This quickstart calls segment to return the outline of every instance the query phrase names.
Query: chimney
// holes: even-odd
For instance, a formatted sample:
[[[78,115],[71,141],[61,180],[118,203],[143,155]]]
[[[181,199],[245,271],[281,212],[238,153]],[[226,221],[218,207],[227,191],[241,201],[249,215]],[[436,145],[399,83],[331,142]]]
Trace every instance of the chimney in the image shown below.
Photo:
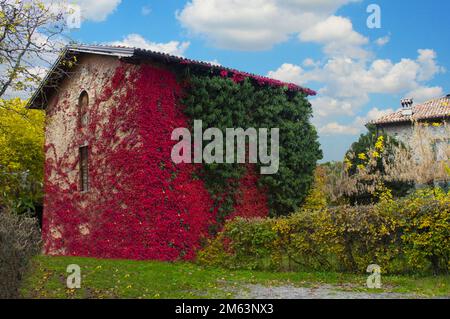
[[[413,103],[413,99],[403,99],[401,100],[402,110],[402,115],[405,116],[412,116],[413,114],[413,108],[412,110]]]

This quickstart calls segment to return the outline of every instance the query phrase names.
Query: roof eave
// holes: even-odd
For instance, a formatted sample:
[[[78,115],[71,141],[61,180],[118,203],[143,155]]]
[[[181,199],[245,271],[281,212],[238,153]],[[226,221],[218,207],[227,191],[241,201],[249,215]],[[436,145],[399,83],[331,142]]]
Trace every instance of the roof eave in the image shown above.
[[[61,63],[66,57],[68,52],[68,48],[66,47],[61,53],[59,57],[58,58],[39,85],[27,103],[26,108],[31,109],[44,109],[46,108],[42,105],[36,105],[38,104],[43,104],[36,101],[43,98],[44,92],[46,90],[46,86],[49,82],[52,76],[56,71],[58,67]]]
[[[32,109],[45,109],[48,102],[48,96],[51,95],[56,88],[52,86],[52,82],[60,81],[64,76],[59,77],[58,69],[63,67],[60,64],[72,54],[74,55],[83,54],[92,54],[116,57],[120,59],[146,59],[150,58],[160,62],[167,63],[193,65],[200,70],[207,71],[216,68],[219,73],[221,69],[232,73],[237,72],[256,79],[273,80],[265,77],[243,72],[222,66],[215,66],[205,62],[197,61],[162,53],[136,48],[121,47],[88,45],[67,45],[64,49],[43,80],[28,102],[26,107]],[[312,90],[292,84],[284,83],[290,90],[302,92],[307,95],[313,96],[317,93]],[[276,81],[282,83],[281,81]]]
[[[76,55],[82,53],[110,56],[121,58],[133,57],[135,53],[135,49],[131,48],[119,48],[87,46],[78,46],[68,45],[63,50],[58,58],[53,65],[32,96],[27,103],[26,108],[33,109],[46,109],[47,97],[47,92],[53,88],[48,86],[48,83],[50,83],[53,77],[61,66],[62,62],[67,59],[70,54]]]
[[[450,117],[450,115],[446,115],[442,116],[437,116],[424,118],[416,119],[412,118],[408,119],[394,121],[378,122],[370,122],[366,124],[366,127],[370,125],[383,126],[384,126],[409,123],[419,122],[423,122],[437,120],[448,120]]]

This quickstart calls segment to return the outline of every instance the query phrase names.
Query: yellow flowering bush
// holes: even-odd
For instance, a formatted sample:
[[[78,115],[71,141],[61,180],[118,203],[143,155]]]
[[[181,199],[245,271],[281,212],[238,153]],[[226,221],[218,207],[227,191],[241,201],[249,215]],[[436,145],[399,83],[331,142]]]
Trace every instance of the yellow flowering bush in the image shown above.
[[[384,142],[385,144],[385,140],[384,136],[379,136],[376,143],[375,144],[375,149],[382,153],[383,152],[385,147]]]
[[[304,208],[288,217],[256,220],[240,219],[230,220],[216,239],[212,240],[204,250],[199,253],[199,262],[205,265],[234,268],[270,270],[310,270],[325,271],[330,270],[348,272],[364,272],[369,264],[379,264],[385,273],[447,273],[449,269],[450,243],[450,194],[436,189],[418,191],[406,198],[394,201],[389,190],[380,189],[380,203],[370,206],[342,206],[334,208],[315,206]]]

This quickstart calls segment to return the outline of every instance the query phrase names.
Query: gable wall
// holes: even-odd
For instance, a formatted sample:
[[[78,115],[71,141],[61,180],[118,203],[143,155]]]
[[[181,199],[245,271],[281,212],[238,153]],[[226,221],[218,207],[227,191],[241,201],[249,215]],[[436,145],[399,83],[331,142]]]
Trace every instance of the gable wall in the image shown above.
[[[389,135],[394,137],[406,145],[413,148],[413,150],[417,148],[417,141],[413,141],[413,126],[408,123],[400,123],[396,124],[392,124],[380,127],[382,131]],[[435,126],[431,123],[426,127],[426,131],[428,136],[427,139],[437,140],[450,139],[449,133],[448,122],[444,125],[439,121],[440,126]],[[421,160],[420,152],[416,152],[416,159]],[[448,152],[445,150],[440,150],[440,152]],[[444,147],[444,144],[440,143],[441,147]]]

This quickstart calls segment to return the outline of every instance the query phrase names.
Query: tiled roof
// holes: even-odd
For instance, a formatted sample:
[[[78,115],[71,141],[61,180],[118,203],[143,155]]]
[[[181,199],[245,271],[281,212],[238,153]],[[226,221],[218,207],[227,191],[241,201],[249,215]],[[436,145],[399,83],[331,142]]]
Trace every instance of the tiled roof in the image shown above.
[[[446,95],[448,96],[438,98],[416,105],[412,106],[412,111],[413,115],[403,115],[403,111],[401,110],[395,112],[382,117],[376,120],[369,123],[370,124],[380,125],[407,122],[437,120],[443,119],[450,118],[450,96]]]
[[[58,71],[61,67],[62,61],[67,57],[83,53],[113,56],[120,58],[133,60],[146,59],[163,63],[168,64],[184,66],[191,68],[193,72],[198,72],[222,75],[225,76],[250,78],[260,85],[277,86],[286,86],[288,91],[295,91],[302,92],[307,95],[316,95],[315,91],[291,83],[287,83],[262,76],[236,70],[219,65],[215,65],[205,62],[193,60],[168,54],[139,48],[117,46],[95,45],[69,45],[64,50],[57,62],[55,63],[50,71],[28,103],[29,108],[44,108],[48,97],[61,80],[61,77]]]

